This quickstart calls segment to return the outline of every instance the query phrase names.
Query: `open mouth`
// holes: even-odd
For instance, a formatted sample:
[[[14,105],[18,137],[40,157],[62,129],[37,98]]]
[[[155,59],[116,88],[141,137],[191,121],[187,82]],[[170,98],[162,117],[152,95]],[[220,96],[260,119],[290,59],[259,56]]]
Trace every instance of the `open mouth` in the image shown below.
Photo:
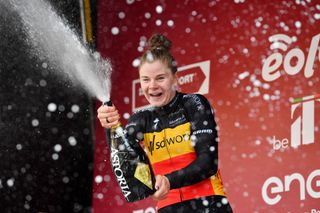
[[[148,94],[152,97],[159,97],[163,94],[161,93],[154,93],[152,94]]]

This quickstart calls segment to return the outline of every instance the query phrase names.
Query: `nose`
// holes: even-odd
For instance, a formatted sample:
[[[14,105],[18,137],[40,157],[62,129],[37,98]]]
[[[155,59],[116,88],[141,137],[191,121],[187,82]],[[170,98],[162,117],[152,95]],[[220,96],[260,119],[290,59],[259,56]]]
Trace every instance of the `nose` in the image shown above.
[[[158,86],[156,81],[155,80],[151,80],[150,83],[149,87],[152,89],[159,87]]]

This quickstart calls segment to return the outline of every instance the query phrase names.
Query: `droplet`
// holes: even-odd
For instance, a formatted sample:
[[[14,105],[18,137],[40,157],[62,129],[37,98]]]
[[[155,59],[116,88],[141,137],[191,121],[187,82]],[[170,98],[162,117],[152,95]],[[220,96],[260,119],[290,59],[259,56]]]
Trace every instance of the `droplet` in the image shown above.
[[[70,180],[69,177],[66,176],[62,178],[63,183],[69,183]]]
[[[66,110],[65,109],[64,105],[59,105],[58,108],[58,110],[62,112]]]
[[[140,46],[137,48],[138,52],[143,52],[144,48]]]
[[[169,20],[168,19],[167,24],[169,27],[173,27],[174,25],[174,21],[173,20]]]
[[[318,20],[320,19],[320,13],[316,13],[315,15],[314,13],[314,17],[317,21]]]
[[[46,69],[48,66],[48,64],[44,62],[43,64],[42,62],[42,68]]]
[[[56,144],[54,147],[54,149],[56,152],[60,152],[62,150],[62,146],[60,144]]]
[[[295,24],[296,28],[301,28],[302,25],[300,21],[296,21]]]
[[[125,17],[125,13],[123,12],[119,12],[118,16],[120,19],[124,19]]]
[[[33,119],[32,122],[32,126],[36,127],[37,126],[39,125],[39,120],[37,119]]]
[[[26,197],[25,197],[27,201],[31,201],[32,200],[32,196],[30,195],[26,195]]]
[[[146,19],[150,19],[151,18],[151,14],[148,12],[146,12],[144,16],[145,16]]]
[[[128,113],[124,113],[123,116],[125,119],[129,119],[130,118],[130,114]]]
[[[74,136],[70,136],[68,139],[68,141],[71,146],[75,146],[77,144],[77,140],[76,139]]]
[[[124,97],[124,102],[125,104],[129,104],[130,102],[130,98],[128,97]]]
[[[102,193],[98,193],[97,196],[98,199],[103,199],[103,197],[104,197]]]
[[[47,82],[43,79],[41,80],[40,80],[39,84],[41,87],[45,87],[47,84]]]
[[[118,35],[120,31],[118,27],[112,27],[111,32],[113,35]]]
[[[95,182],[97,183],[101,183],[103,181],[103,177],[101,175],[97,175],[95,178]]]
[[[14,185],[15,179],[13,178],[11,178],[7,180],[7,184],[10,188],[11,187]]]
[[[206,199],[202,201],[202,203],[204,206],[208,206],[209,204],[208,199],[207,201]]]
[[[70,119],[74,117],[74,114],[72,112],[68,112],[67,115],[68,118]]]
[[[25,209],[30,209],[30,205],[27,203],[25,203],[24,206]]]
[[[59,155],[57,153],[53,153],[55,154],[52,154],[52,159],[54,160],[58,160],[59,159]]]
[[[77,113],[81,110],[80,109],[79,105],[74,104],[73,106],[72,104],[71,110],[73,113]]]
[[[133,68],[134,67],[138,67],[140,64],[140,59],[134,59],[132,63]]]
[[[157,19],[155,23],[157,27],[158,26],[161,26],[162,22],[160,19]]]
[[[104,181],[109,182],[111,179],[110,175],[105,175],[104,177]]]
[[[154,59],[153,55],[149,52],[148,52],[146,57],[147,61],[151,62],[155,60]]]
[[[163,7],[160,5],[156,6],[156,9],[155,9],[158,14],[161,14],[163,11]]]
[[[122,144],[121,143],[118,147],[118,148],[120,151],[124,151],[125,150],[125,146]]]
[[[54,103],[49,103],[47,108],[48,108],[49,111],[52,112],[56,111],[57,107],[58,106]]]
[[[16,147],[17,150],[21,150],[22,149],[22,145],[21,144],[17,144]]]
[[[245,54],[248,54],[249,52],[250,51],[246,48],[245,48],[241,51]]]
[[[222,204],[227,205],[228,203],[228,199],[226,198],[222,198],[221,200]]]

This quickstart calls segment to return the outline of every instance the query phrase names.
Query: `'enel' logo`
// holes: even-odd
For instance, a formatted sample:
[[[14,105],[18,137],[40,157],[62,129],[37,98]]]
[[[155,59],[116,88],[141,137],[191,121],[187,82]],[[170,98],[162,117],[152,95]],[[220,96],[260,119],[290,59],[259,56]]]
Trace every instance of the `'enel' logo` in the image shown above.
[[[309,174],[307,178],[306,178],[299,173],[292,173],[294,174],[284,176],[284,180],[274,176],[267,179],[264,183],[262,187],[262,197],[265,202],[270,205],[274,205],[278,203],[282,199],[282,195],[286,192],[288,192],[291,190],[291,186],[293,182],[298,182],[300,191],[299,195],[301,200],[306,200],[306,192],[313,198],[320,199],[320,193],[319,188],[320,184],[318,180],[320,176],[320,170],[316,169]],[[312,187],[317,186],[314,188]]]

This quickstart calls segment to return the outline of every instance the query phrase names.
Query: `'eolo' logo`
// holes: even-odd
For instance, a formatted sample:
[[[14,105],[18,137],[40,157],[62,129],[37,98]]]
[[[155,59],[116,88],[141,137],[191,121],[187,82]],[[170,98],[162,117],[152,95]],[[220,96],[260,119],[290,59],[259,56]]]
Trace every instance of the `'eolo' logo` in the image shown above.
[[[295,99],[291,107],[291,119],[295,119],[294,121],[291,126],[291,146],[293,147],[297,147],[301,145],[310,144],[315,142],[315,103],[316,101],[320,102],[320,94],[317,95],[305,97],[299,99]],[[300,113],[294,113],[298,112],[298,108],[302,108]],[[299,115],[295,118],[295,114]]]
[[[291,110],[291,117],[292,121],[291,126],[291,147],[296,148],[302,145],[306,145],[310,144],[315,143],[315,107],[317,102],[320,102],[320,94],[314,95],[296,99],[292,101]],[[285,138],[281,140],[277,139],[274,135],[273,140],[273,149],[276,150],[285,149],[289,147],[289,139]]]
[[[289,75],[295,75],[301,71],[304,66],[304,77],[308,78],[312,77],[314,73],[313,65],[314,65],[316,58],[317,52],[320,52],[320,48],[319,44],[320,38],[320,34],[313,37],[306,57],[305,53],[299,48],[294,48],[284,54],[286,55],[280,53],[280,51],[287,51],[289,45],[294,42],[294,39],[284,34],[275,34],[277,35],[270,36],[269,40],[271,43],[270,50],[279,50],[267,57],[263,64],[262,71],[262,77],[264,80],[269,82],[277,79],[281,76],[280,69],[282,64],[285,72]],[[318,61],[320,61],[320,53],[318,53]],[[292,61],[297,61],[293,64]]]

